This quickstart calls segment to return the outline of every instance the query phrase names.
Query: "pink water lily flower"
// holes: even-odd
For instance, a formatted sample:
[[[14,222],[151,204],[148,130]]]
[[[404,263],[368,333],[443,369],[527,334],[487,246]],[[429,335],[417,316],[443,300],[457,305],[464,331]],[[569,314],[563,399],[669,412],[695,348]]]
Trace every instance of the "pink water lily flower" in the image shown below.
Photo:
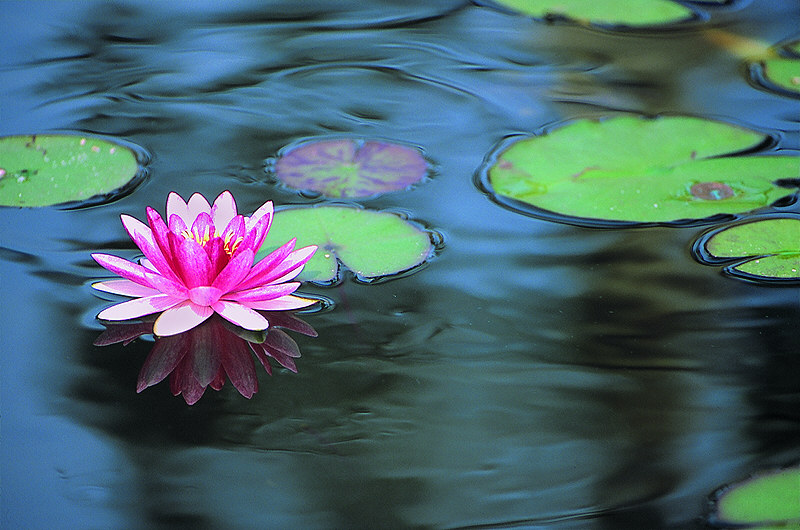
[[[197,192],[186,202],[175,192],[169,194],[166,207],[166,223],[153,208],[146,209],[149,226],[128,215],[122,215],[121,220],[129,235],[145,256],[138,264],[109,254],[91,254],[100,265],[125,279],[96,282],[93,287],[101,291],[135,297],[101,311],[97,318],[114,321],[130,319],[161,312],[154,325],[154,334],[161,336],[173,335],[195,327],[215,313],[246,330],[266,330],[270,323],[258,310],[291,310],[309,306],[316,301],[291,295],[301,283],[290,281],[298,275],[318,247],[310,246],[295,250],[296,239],[291,240],[254,264],[254,258],[270,227],[273,216],[273,205],[271,201],[265,203],[251,217],[239,216],[234,198],[228,190],[218,196],[212,205]]]

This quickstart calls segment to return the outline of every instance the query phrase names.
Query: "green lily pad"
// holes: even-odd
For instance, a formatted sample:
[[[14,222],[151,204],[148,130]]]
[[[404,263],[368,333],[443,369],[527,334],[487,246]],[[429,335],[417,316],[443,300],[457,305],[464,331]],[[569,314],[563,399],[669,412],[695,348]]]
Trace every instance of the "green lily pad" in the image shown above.
[[[284,151],[274,164],[273,173],[276,179],[288,187],[301,191],[317,193],[334,198],[359,198],[375,196],[383,193],[405,189],[420,181],[428,173],[428,165],[420,151],[414,148],[384,141],[348,139],[331,139],[307,142]]]
[[[786,91],[796,95],[800,95],[800,40],[783,47],[784,49],[795,56],[791,57],[782,57],[768,58],[760,62],[761,74],[765,82],[766,88],[771,88],[776,87],[780,90]]]
[[[616,226],[636,224],[700,224],[719,214],[738,214],[767,206],[782,198],[790,199],[796,192],[800,156],[724,156],[756,147],[768,138],[761,133],[724,123],[693,117],[678,116],[649,119],[628,115],[601,120],[579,120],[542,135],[517,139],[502,146],[490,161],[480,183],[496,202],[522,213],[587,226]]]
[[[139,157],[132,148],[94,137],[76,135],[48,134],[0,137],[0,205],[30,207],[46,206],[76,201],[98,200],[100,196],[132,187],[141,175]]]
[[[583,24],[594,24],[638,27],[668,24],[689,20],[695,16],[695,12],[689,8],[671,0],[508,0],[496,0],[496,3],[523,14],[537,18],[562,17]]]
[[[800,280],[800,216],[778,216],[758,219],[716,229],[701,237],[696,248],[700,251],[699,260],[715,265],[720,259],[739,258],[736,263],[726,268],[727,273],[748,279],[769,280]]]
[[[733,485],[721,489],[715,495],[715,512],[713,516],[713,524],[718,527],[767,529],[778,528],[800,528],[800,468],[796,467],[758,475]]]
[[[420,228],[396,214],[344,206],[291,207],[276,212],[272,226],[265,241],[257,255],[258,260],[293,237],[297,238],[297,246],[318,245],[318,250],[306,265],[299,279],[321,283],[335,283],[340,278],[339,263],[351,270],[360,281],[367,282],[413,269],[431,257],[434,249],[431,232]]]

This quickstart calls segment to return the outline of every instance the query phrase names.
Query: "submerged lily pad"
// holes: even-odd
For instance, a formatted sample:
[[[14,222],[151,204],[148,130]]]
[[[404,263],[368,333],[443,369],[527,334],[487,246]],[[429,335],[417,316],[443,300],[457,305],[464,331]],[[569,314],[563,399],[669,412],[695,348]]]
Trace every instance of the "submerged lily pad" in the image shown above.
[[[760,62],[761,74],[765,82],[766,88],[771,88],[775,87],[779,89],[796,95],[800,95],[800,41],[796,41],[784,47],[787,52],[793,54],[794,56],[767,58]]]
[[[334,283],[340,278],[339,263],[351,270],[360,281],[369,281],[411,270],[424,262],[433,254],[432,234],[395,214],[344,206],[318,206],[310,207],[287,208],[276,212],[272,226],[265,241],[257,255],[257,260],[292,238],[297,237],[297,247],[318,244],[319,248],[305,267],[299,278],[303,280],[325,283]]]
[[[418,149],[384,141],[368,141],[353,139],[333,139],[308,142],[289,149],[280,155],[274,165],[273,171],[276,179],[291,188],[302,191],[319,193],[327,197],[340,198],[361,198],[404,189],[420,181],[428,173],[428,165]]]
[[[780,528],[800,528],[800,467],[795,467],[755,476],[733,485],[725,487],[716,492],[712,522],[715,526],[725,528],[775,529]]]
[[[740,258],[736,263],[725,268],[727,273],[748,279],[767,280],[800,280],[800,216],[782,216],[754,220],[716,229],[702,236],[694,247],[701,261],[711,264],[716,264],[721,260]]]
[[[709,217],[721,214],[737,214],[768,206],[779,199],[792,196],[797,191],[782,186],[797,187],[800,157],[782,156],[723,156],[754,148],[768,138],[761,133],[724,123],[693,117],[678,116],[647,119],[635,116],[621,116],[602,120],[578,120],[540,136],[524,137],[505,144],[490,161],[481,184],[497,202],[516,211],[569,223],[596,226],[676,223],[688,224],[707,222]]]
[[[670,0],[511,0],[496,0],[496,3],[523,14],[537,18],[554,17],[562,17],[583,24],[593,24],[627,26],[650,26],[667,24],[684,21],[692,18],[696,15],[692,9]]]
[[[131,148],[98,138],[76,135],[43,135],[9,136],[0,138],[0,205],[7,206],[38,207],[92,199],[133,185],[141,174],[137,153]]]

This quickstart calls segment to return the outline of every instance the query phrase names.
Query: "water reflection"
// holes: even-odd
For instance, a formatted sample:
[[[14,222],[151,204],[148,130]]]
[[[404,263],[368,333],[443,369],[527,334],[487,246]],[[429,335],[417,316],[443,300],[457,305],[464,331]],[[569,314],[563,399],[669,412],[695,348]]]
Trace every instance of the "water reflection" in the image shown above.
[[[313,337],[318,336],[314,328],[301,319],[287,312],[262,312],[269,320],[271,327],[268,331],[255,332],[234,326],[216,315],[200,325],[184,333],[166,337],[155,337],[155,342],[139,373],[137,384],[137,393],[160,382],[169,376],[170,389],[174,396],[182,395],[187,404],[192,405],[200,399],[208,386],[219,391],[228,378],[241,395],[249,399],[258,391],[258,381],[252,355],[254,354],[268,374],[272,374],[271,360],[293,372],[297,372],[295,361],[301,354],[296,343],[282,328]],[[121,343],[125,345],[140,337],[153,334],[154,319],[105,324],[107,328],[93,343],[98,346]]]

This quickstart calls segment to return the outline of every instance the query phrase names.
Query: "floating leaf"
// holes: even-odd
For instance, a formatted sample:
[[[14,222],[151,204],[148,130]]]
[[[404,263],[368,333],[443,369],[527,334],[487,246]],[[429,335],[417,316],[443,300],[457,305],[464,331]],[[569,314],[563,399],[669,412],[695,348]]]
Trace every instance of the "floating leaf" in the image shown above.
[[[281,154],[274,165],[274,176],[287,186],[298,190],[316,192],[328,197],[340,198],[369,197],[388,192],[405,189],[418,182],[426,175],[429,166],[418,149],[382,141],[367,141],[352,139],[335,139],[307,142],[292,148]]]
[[[49,135],[8,136],[0,138],[0,205],[32,207],[53,205],[74,201],[85,201],[132,185],[141,174],[137,154],[131,148],[94,137],[74,135]]]
[[[649,26],[667,24],[688,20],[695,16],[694,10],[670,0],[509,0],[496,0],[496,3],[523,14],[537,18],[554,17],[562,17],[583,24],[592,24],[630,26]]]
[[[702,262],[713,264],[720,259],[731,258],[744,258],[725,269],[727,273],[749,279],[770,280],[800,280],[800,216],[782,216],[749,221],[713,230],[699,239],[696,249]]]
[[[768,58],[760,62],[760,66],[765,83],[790,92],[794,94],[800,94],[800,41],[796,41],[783,48],[794,55],[794,57],[782,57]],[[773,88],[768,85],[767,88]]]
[[[634,223],[700,223],[717,214],[736,214],[767,206],[796,192],[782,187],[777,184],[797,186],[800,157],[780,156],[721,156],[756,147],[767,139],[757,132],[723,123],[694,117],[666,117],[647,119],[634,116],[621,116],[604,120],[579,120],[545,134],[516,140],[502,148],[489,162],[482,184],[497,202],[512,209],[537,216],[556,218],[561,221],[594,226],[616,226]]]
[[[431,233],[414,225],[395,214],[343,206],[318,206],[312,207],[287,208],[276,212],[273,224],[261,249],[257,255],[257,259],[263,258],[266,254],[292,238],[297,237],[297,246],[318,245],[319,249],[305,267],[300,279],[324,283],[334,283],[339,277],[339,262],[355,273],[360,280],[366,281],[410,270],[427,260],[433,252]]]
[[[721,489],[715,495],[715,512],[713,516],[713,524],[718,527],[739,528],[757,528],[763,530],[769,528],[798,528],[800,524],[800,468],[795,467],[755,476],[736,484]]]

